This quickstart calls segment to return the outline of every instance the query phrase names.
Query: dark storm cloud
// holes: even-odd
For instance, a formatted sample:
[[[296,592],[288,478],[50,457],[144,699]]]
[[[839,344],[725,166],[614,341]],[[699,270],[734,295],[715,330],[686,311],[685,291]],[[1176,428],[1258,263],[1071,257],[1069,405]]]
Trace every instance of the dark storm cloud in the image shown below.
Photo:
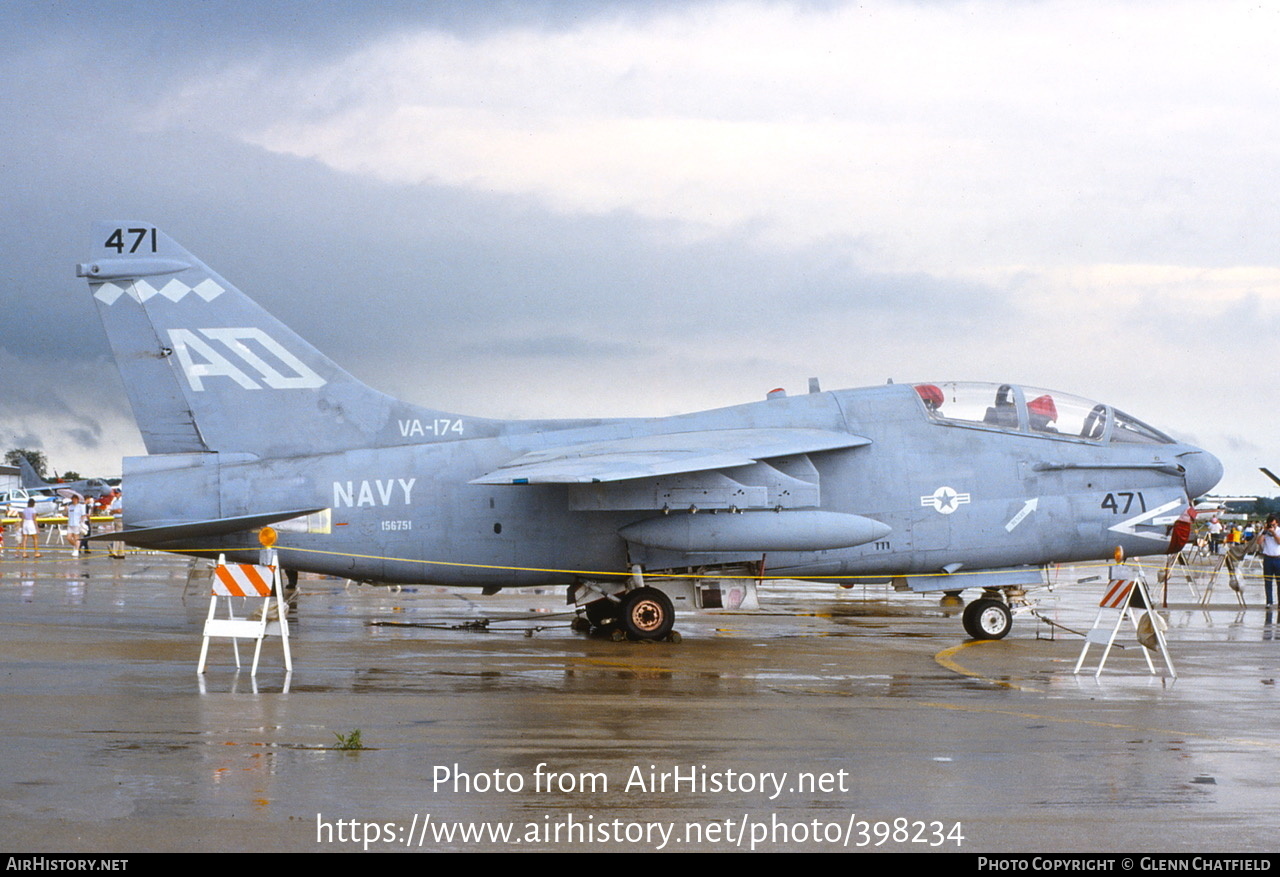
[[[3,14],[9,38],[19,42],[38,42],[50,39],[83,39],[125,54],[138,52],[154,59],[183,61],[210,55],[222,59],[256,51],[311,53],[341,51],[394,32],[412,28],[440,30],[464,36],[476,36],[513,28],[557,30],[577,26],[592,18],[624,19],[646,17],[665,8],[688,8],[699,0],[649,0],[645,4],[598,0],[399,0],[365,3],[240,0],[189,0],[159,4],[137,1],[108,3],[22,2],[6,3]]]
[[[88,290],[74,275],[74,263],[88,257],[87,227],[95,217],[154,221],[346,368],[375,386],[425,401],[475,371],[462,391],[474,403],[485,386],[528,380],[528,361],[548,362],[554,352],[567,372],[598,372],[615,362],[650,371],[674,349],[767,370],[772,360],[743,348],[742,339],[782,339],[845,319],[852,340],[921,318],[969,322],[995,299],[990,290],[956,287],[925,277],[875,276],[859,269],[860,242],[847,239],[785,250],[759,246],[751,227],[683,241],[680,227],[619,211],[602,217],[555,213],[534,197],[486,194],[439,186],[382,183],[332,170],[315,161],[274,154],[206,127],[157,127],[147,115],[168,89],[180,88],[188,66],[213,57],[170,52],[153,39],[128,40],[117,50],[90,29],[67,27],[0,60],[0,111],[22,123],[0,128],[0,194],[5,200],[0,278],[6,290],[0,347],[12,364],[6,374],[16,388],[0,404],[13,444],[51,448],[138,452],[123,397]],[[647,400],[636,395],[627,406],[642,414]],[[74,455],[59,465],[91,468]],[[169,12],[154,34],[176,21]]]
[[[75,444],[84,449],[96,449],[101,445],[102,427],[94,422],[89,425],[69,430],[68,434]]]
[[[93,218],[153,221],[342,365],[377,387],[430,404],[445,386],[471,411],[500,380],[523,405],[537,374],[568,384],[581,374],[591,393],[620,384],[620,413],[650,413],[653,396],[685,376],[699,392],[755,384],[785,369],[823,369],[824,382],[961,369],[960,377],[993,377],[1004,368],[1043,371],[1045,384],[1091,367],[1079,390],[1092,393],[1096,377],[1131,383],[1130,348],[1169,358],[1170,339],[1194,350],[1229,342],[1248,357],[1247,336],[1275,326],[1274,293],[1267,289],[1207,322],[1183,319],[1153,292],[1118,332],[1111,316],[1081,328],[1079,302],[1045,296],[1045,267],[1080,260],[1222,265],[1271,264],[1276,214],[1249,193],[1279,159],[1266,148],[1223,181],[1177,168],[1132,211],[1106,175],[1027,222],[1023,191],[1009,191],[978,224],[991,239],[1015,238],[1030,224],[1051,228],[1056,252],[1028,252],[1026,274],[972,271],[966,277],[1013,277],[993,282],[873,268],[901,212],[913,252],[963,252],[970,215],[931,197],[878,216],[875,203],[855,205],[866,217],[780,242],[769,234],[771,217],[709,230],[594,203],[581,211],[554,197],[557,180],[504,195],[474,187],[382,182],[243,142],[304,88],[273,90],[276,75],[321,69],[387,37],[424,29],[446,32],[464,43],[513,27],[527,33],[571,30],[586,22],[637,20],[689,4],[549,2],[334,4],[247,3],[5,4],[0,9],[8,46],[0,61],[0,213],[2,297],[0,421],[22,444],[47,448],[55,442],[116,449],[129,415],[93,306],[73,266],[88,255],[87,228]],[[485,107],[484,83],[467,93],[488,58],[482,50],[452,97],[471,109]],[[915,86],[896,80],[883,106],[896,108]],[[914,116],[902,141],[909,153],[927,135]],[[695,92],[691,106],[718,109],[719,92]],[[948,255],[928,262],[889,259],[878,264],[951,266]],[[975,176],[999,195],[1003,172]],[[886,166],[884,191],[904,183]],[[1074,345],[1073,332],[1110,343]],[[837,212],[844,202],[834,197],[814,202]],[[811,189],[827,193],[826,178],[818,172]],[[1053,356],[1041,352],[1045,339],[1058,340]],[[552,406],[532,413],[579,415]],[[758,3],[723,10],[753,14]]]
[[[589,358],[595,360],[634,360],[660,353],[656,347],[640,343],[608,343],[569,334],[555,336],[499,338],[459,346],[460,353],[477,359],[483,356],[508,358],[517,360],[573,357],[579,359]]]
[[[750,229],[683,243],[673,242],[674,228],[622,212],[603,217],[557,215],[528,197],[489,195],[436,186],[377,183],[334,171],[310,160],[278,155],[204,131],[147,131],[124,115],[115,126],[86,125],[66,133],[63,114],[46,104],[21,133],[0,134],[0,147],[9,158],[0,169],[0,183],[19,221],[9,232],[14,246],[0,251],[0,271],[16,292],[0,344],[24,356],[55,346],[68,358],[101,356],[106,349],[86,292],[73,275],[73,263],[86,254],[85,228],[92,217],[158,222],[190,249],[356,373],[370,359],[381,369],[407,348],[448,355],[460,344],[527,334],[565,334],[567,327],[600,345],[648,335],[676,339],[749,332],[762,326],[799,330],[810,320],[863,319],[869,314],[898,311],[906,328],[938,321],[965,326],[1000,305],[993,290],[917,276],[872,275],[858,269],[858,242],[835,240],[788,250],[757,247]]]
[[[5,446],[7,451],[8,447],[19,448],[23,448],[35,450],[41,450],[44,446],[40,436],[34,433],[27,432],[11,434],[11,444]]]

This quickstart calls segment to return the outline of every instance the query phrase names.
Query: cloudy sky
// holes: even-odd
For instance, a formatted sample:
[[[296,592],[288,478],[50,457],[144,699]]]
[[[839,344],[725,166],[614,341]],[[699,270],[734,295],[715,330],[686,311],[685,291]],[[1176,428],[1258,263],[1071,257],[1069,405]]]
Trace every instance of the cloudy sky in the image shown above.
[[[1280,400],[1273,376],[1280,337],[1280,64],[1280,7],[1247,2],[949,2],[724,2],[69,3],[15,1],[0,6],[5,46],[0,52],[0,303],[0,447],[40,447],[55,468],[115,475],[121,456],[143,448],[84,284],[73,276],[94,218],[154,221],[367,383],[419,403],[491,417],[660,415],[761,399],[775,385],[803,393],[810,375],[828,389],[912,380],[1016,381],[1102,399],[1221,456],[1228,470],[1221,491],[1276,493],[1257,466],[1280,467]]]

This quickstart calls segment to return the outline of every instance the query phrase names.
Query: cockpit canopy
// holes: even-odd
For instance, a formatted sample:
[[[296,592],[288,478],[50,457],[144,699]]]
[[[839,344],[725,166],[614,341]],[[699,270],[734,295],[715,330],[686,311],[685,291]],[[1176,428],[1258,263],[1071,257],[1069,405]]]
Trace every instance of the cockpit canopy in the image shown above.
[[[1016,385],[968,382],[916,383],[914,388],[929,416],[939,423],[1025,433],[1101,443],[1105,442],[1158,444],[1173,443],[1172,438],[1134,418],[1109,406],[1066,393]]]

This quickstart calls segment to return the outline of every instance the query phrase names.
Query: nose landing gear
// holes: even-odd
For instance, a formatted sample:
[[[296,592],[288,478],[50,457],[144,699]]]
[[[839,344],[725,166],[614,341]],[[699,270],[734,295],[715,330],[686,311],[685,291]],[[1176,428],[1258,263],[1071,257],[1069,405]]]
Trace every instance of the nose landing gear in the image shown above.
[[[964,629],[972,638],[980,640],[998,640],[1007,635],[1012,625],[1012,614],[1008,606],[1004,601],[989,597],[983,597],[966,605],[962,618]]]

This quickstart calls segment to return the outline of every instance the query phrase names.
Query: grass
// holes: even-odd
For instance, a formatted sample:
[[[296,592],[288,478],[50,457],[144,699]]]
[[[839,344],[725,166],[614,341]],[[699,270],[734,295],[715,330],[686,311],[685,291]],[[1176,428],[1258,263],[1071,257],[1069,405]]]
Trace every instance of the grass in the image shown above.
[[[333,748],[339,750],[363,750],[367,748],[363,745],[361,737],[361,732],[358,728],[344,736],[335,732],[335,736],[338,742]]]

